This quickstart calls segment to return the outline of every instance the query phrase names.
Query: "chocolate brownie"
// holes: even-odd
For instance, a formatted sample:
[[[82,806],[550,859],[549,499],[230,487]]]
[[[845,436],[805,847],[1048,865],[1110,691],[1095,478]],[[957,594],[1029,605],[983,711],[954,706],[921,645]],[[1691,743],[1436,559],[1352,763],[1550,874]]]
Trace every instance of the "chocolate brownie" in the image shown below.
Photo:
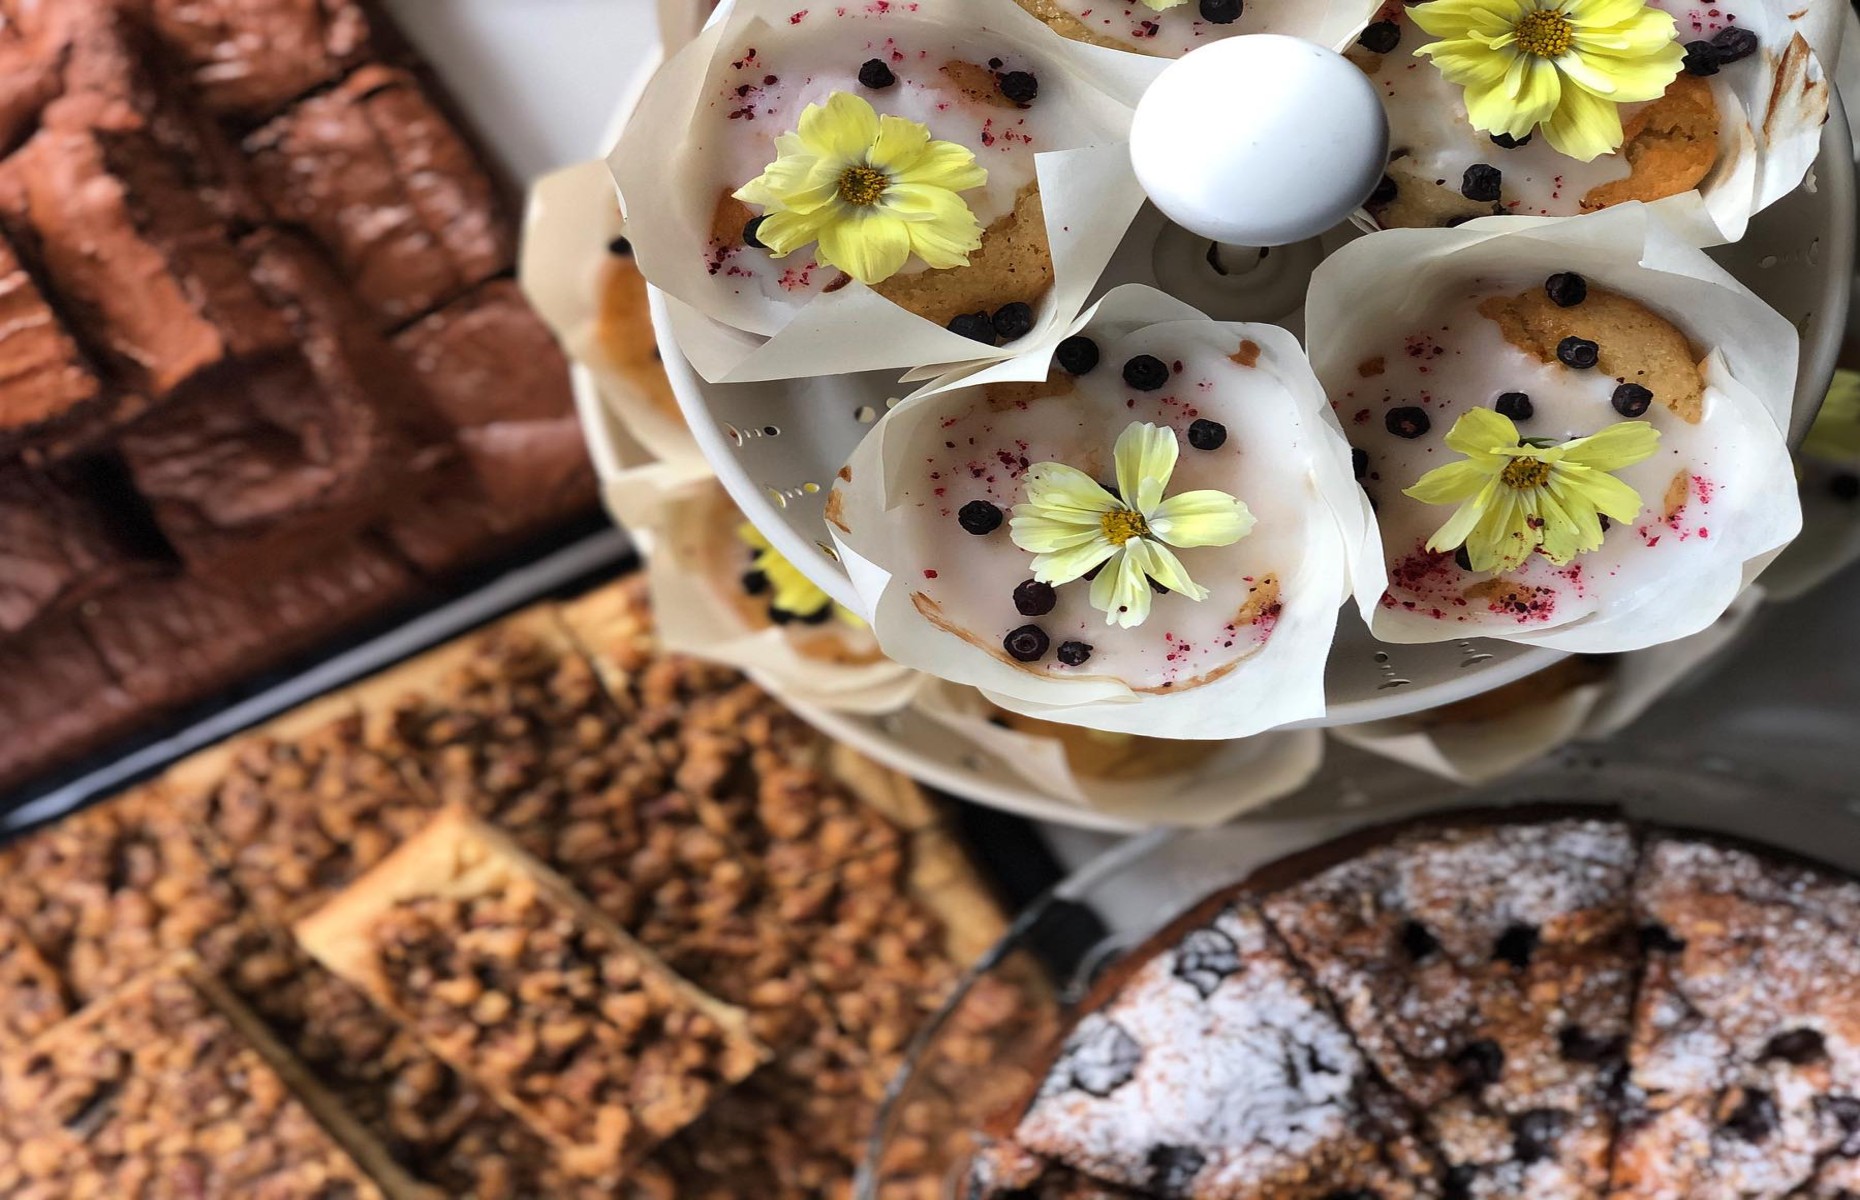
[[[92,417],[109,403],[103,383],[85,359],[66,327],[23,267],[11,246],[0,240],[0,455],[47,439],[84,417]]]
[[[1637,955],[1628,897],[1638,849],[1632,832],[1619,822],[1574,820],[1409,833],[1267,898],[1264,910],[1319,985],[1327,991],[1376,1068],[1423,1113],[1426,1128],[1471,1197],[1583,1197],[1603,1194],[1614,1127],[1608,1115],[1623,1059]]]
[[[46,614],[71,605],[86,594],[167,565],[164,550],[155,536],[132,519],[113,474],[101,464],[75,464],[44,475],[18,465],[0,463],[0,634],[15,634]]]
[[[138,717],[136,701],[118,682],[86,636],[74,613],[43,618],[23,633],[0,639],[0,725],[7,733],[0,741],[0,791],[16,786],[28,778],[94,748],[125,731]]]
[[[323,245],[383,325],[391,328],[428,313],[512,266],[513,244],[492,184],[463,138],[407,72],[367,65],[329,91],[308,98],[246,137],[245,145],[260,194],[278,220],[303,227]]]
[[[1823,871],[1767,859],[1754,852],[1702,840],[1655,836],[1634,899],[1650,954],[1634,1020],[1626,1122],[1616,1157],[1614,1197],[1687,1199],[1792,1195],[1813,1184],[1825,1159],[1853,1151],[1860,1124],[1860,885]]]
[[[1063,1043],[1035,1098],[1013,1126],[1012,1139],[1025,1149],[1093,1178],[1158,1196],[1313,1200],[1366,1191],[1387,1200],[1436,1194],[1429,1163],[1413,1137],[1404,1105],[1380,1083],[1347,1032],[1303,978],[1249,902],[1206,903],[1154,940],[1161,948],[1100,985]]]
[[[145,0],[150,22],[202,108],[231,121],[246,123],[263,119],[312,90],[332,82],[369,55],[371,26],[366,12],[352,0]]]

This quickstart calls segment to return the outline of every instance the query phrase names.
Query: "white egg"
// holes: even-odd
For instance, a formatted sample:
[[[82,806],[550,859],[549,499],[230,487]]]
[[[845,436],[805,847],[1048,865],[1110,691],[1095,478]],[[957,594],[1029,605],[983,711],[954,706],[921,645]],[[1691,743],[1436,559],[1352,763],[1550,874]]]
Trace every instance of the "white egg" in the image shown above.
[[[1387,156],[1388,126],[1381,102],[1368,78],[1346,58],[1314,43],[1281,35],[1262,34],[1224,39],[1194,50],[1162,71],[1143,95],[1131,128],[1131,156],[1136,175],[1152,201],[1172,221],[1206,238],[1236,245],[1279,246],[1314,237],[1349,217],[1382,178]]]

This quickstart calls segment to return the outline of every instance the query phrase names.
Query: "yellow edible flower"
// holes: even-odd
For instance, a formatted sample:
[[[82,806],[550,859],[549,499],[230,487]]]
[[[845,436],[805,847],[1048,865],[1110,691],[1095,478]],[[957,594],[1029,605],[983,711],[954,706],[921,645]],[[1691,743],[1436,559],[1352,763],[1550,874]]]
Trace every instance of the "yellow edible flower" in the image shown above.
[[[750,522],[742,522],[737,529],[737,537],[754,551],[752,566],[768,581],[771,609],[803,618],[814,617],[831,604],[837,617],[846,624],[861,628],[865,623],[853,613],[838,605],[821,589],[779,552],[767,538]]]
[[[1465,545],[1472,571],[1505,572],[1520,566],[1536,551],[1560,566],[1603,545],[1602,514],[1622,523],[1634,520],[1642,509],[1641,497],[1632,487],[1610,474],[1651,457],[1657,450],[1660,432],[1646,421],[1622,421],[1590,436],[1550,446],[1522,443],[1515,423],[1490,409],[1473,409],[1458,419],[1444,439],[1447,446],[1467,457],[1429,471],[1404,493],[1427,504],[1459,504],[1458,510],[1427,542],[1428,549],[1443,553]]]
[[[1249,534],[1256,520],[1242,501],[1217,490],[1196,490],[1163,499],[1180,451],[1174,430],[1147,423],[1131,423],[1116,440],[1113,456],[1119,496],[1114,496],[1087,473],[1059,462],[1039,462],[1025,474],[1026,501],[1013,507],[1010,529],[1015,546],[1034,554],[1033,579],[1053,586],[1071,582],[1103,564],[1090,589],[1090,605],[1106,614],[1106,623],[1128,628],[1143,624],[1151,611],[1151,580],[1196,602],[1210,593],[1192,580],[1170,547],[1227,546]]]
[[[1624,138],[1618,104],[1657,99],[1678,75],[1684,58],[1673,16],[1640,0],[1431,0],[1406,10],[1418,27],[1441,40],[1421,46],[1414,53],[1428,57],[1450,82],[1464,87],[1467,112],[1474,129],[1521,139],[1540,126],[1549,144],[1560,153],[1585,162],[1618,149]]]
[[[987,175],[966,146],[931,138],[925,125],[894,115],[879,115],[867,101],[848,92],[833,92],[824,104],[811,104],[802,111],[797,130],[776,138],[777,158],[756,178],[736,191],[735,198],[764,209],[756,237],[775,258],[816,242],[815,259],[870,285],[896,274],[914,254],[933,269],[963,266],[981,243],[982,225],[958,193],[984,185]]]

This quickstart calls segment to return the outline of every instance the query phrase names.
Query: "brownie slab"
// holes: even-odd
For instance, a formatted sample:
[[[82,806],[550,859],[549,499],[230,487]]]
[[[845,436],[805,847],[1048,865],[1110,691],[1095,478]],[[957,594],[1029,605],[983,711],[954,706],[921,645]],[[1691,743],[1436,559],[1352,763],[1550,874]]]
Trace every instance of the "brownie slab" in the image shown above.
[[[138,715],[134,699],[119,683],[87,638],[75,615],[63,614],[44,618],[24,632],[0,640],[0,721],[7,733],[0,741],[0,791],[92,749],[126,729]]]
[[[273,1061],[256,1045],[231,1001],[185,964],[159,968],[11,1055],[0,1077],[0,1191],[10,1196],[79,1197],[259,1196],[281,1200],[378,1199],[386,1195],[358,1162],[358,1154],[380,1170],[386,1162],[353,1128],[339,1123],[340,1137],[298,1095]]]
[[[303,228],[322,244],[384,327],[397,327],[442,305],[510,267],[514,249],[491,182],[462,137],[408,73],[380,66],[365,66],[328,92],[310,97],[246,137],[245,144],[258,190],[277,220]]]
[[[293,932],[307,951],[403,1019],[435,1052],[473,1079],[558,1149],[567,1170],[590,1178],[629,1170],[651,1147],[698,1118],[716,1095],[760,1066],[765,1052],[747,1035],[741,1013],[710,999],[676,977],[545,868],[461,810],[451,809],[318,912],[298,922]]]
[[[228,120],[243,123],[259,121],[316,88],[334,81],[369,55],[371,27],[367,14],[351,0],[147,0],[148,18],[194,98],[204,109]]]
[[[1367,1191],[1386,1200],[1433,1195],[1430,1165],[1414,1140],[1401,1103],[1383,1088],[1350,1038],[1277,945],[1257,911],[1240,899],[1224,906],[1207,905],[1157,940],[1166,947],[1103,984],[1064,1041],[1038,1092],[1013,1127],[1012,1138],[1022,1147],[1071,1170],[1120,1187],[1162,1196],[1312,1200]]]
[[[122,509],[120,494],[113,494],[100,466],[66,468],[50,473],[33,472],[21,465],[0,463],[0,634],[15,634],[46,614],[71,605],[87,593],[108,587],[133,575],[168,565],[153,536],[138,528]]]
[[[1264,911],[1321,988],[1327,991],[1376,1068],[1424,1114],[1424,1126],[1468,1197],[1593,1197],[1605,1194],[1615,1092],[1622,1066],[1638,958],[1629,897],[1638,848],[1633,831],[1619,822],[1573,820],[1409,832],[1266,898]]]
[[[11,246],[0,241],[0,455],[49,439],[106,403],[104,385],[84,359],[75,341],[25,270]]]
[[[1617,1199],[1683,1197],[1698,1199],[1791,1195],[1813,1183],[1824,1162],[1855,1150],[1860,1121],[1860,884],[1711,841],[1655,835],[1634,898],[1649,950],[1648,969],[1636,1007],[1623,1138],[1617,1150],[1613,1194]]]

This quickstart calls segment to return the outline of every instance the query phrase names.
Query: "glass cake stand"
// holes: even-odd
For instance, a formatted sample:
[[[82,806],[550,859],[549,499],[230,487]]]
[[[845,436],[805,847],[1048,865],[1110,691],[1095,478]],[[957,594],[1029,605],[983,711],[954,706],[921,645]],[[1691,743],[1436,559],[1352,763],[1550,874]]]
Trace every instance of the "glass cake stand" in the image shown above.
[[[1700,764],[1695,752],[1575,752],[1506,784],[1459,792],[1402,771],[1380,771],[1344,789],[1315,787],[1265,816],[1211,830],[1160,830],[1121,842],[1059,883],[1020,914],[1004,937],[976,964],[907,1050],[904,1066],[888,1091],[855,1188],[858,1200],[886,1200],[905,1191],[886,1185],[902,1177],[942,1179],[939,1197],[960,1197],[971,1146],[966,1134],[1033,1083],[1034,1062],[1056,1031],[1052,1021],[1004,1024],[1005,995],[1055,998],[1061,1010],[1080,999],[1103,967],[1203,898],[1278,859],[1364,827],[1427,813],[1539,803],[1591,805],[1653,823],[1737,836],[1860,873],[1860,802],[1790,780]]]

